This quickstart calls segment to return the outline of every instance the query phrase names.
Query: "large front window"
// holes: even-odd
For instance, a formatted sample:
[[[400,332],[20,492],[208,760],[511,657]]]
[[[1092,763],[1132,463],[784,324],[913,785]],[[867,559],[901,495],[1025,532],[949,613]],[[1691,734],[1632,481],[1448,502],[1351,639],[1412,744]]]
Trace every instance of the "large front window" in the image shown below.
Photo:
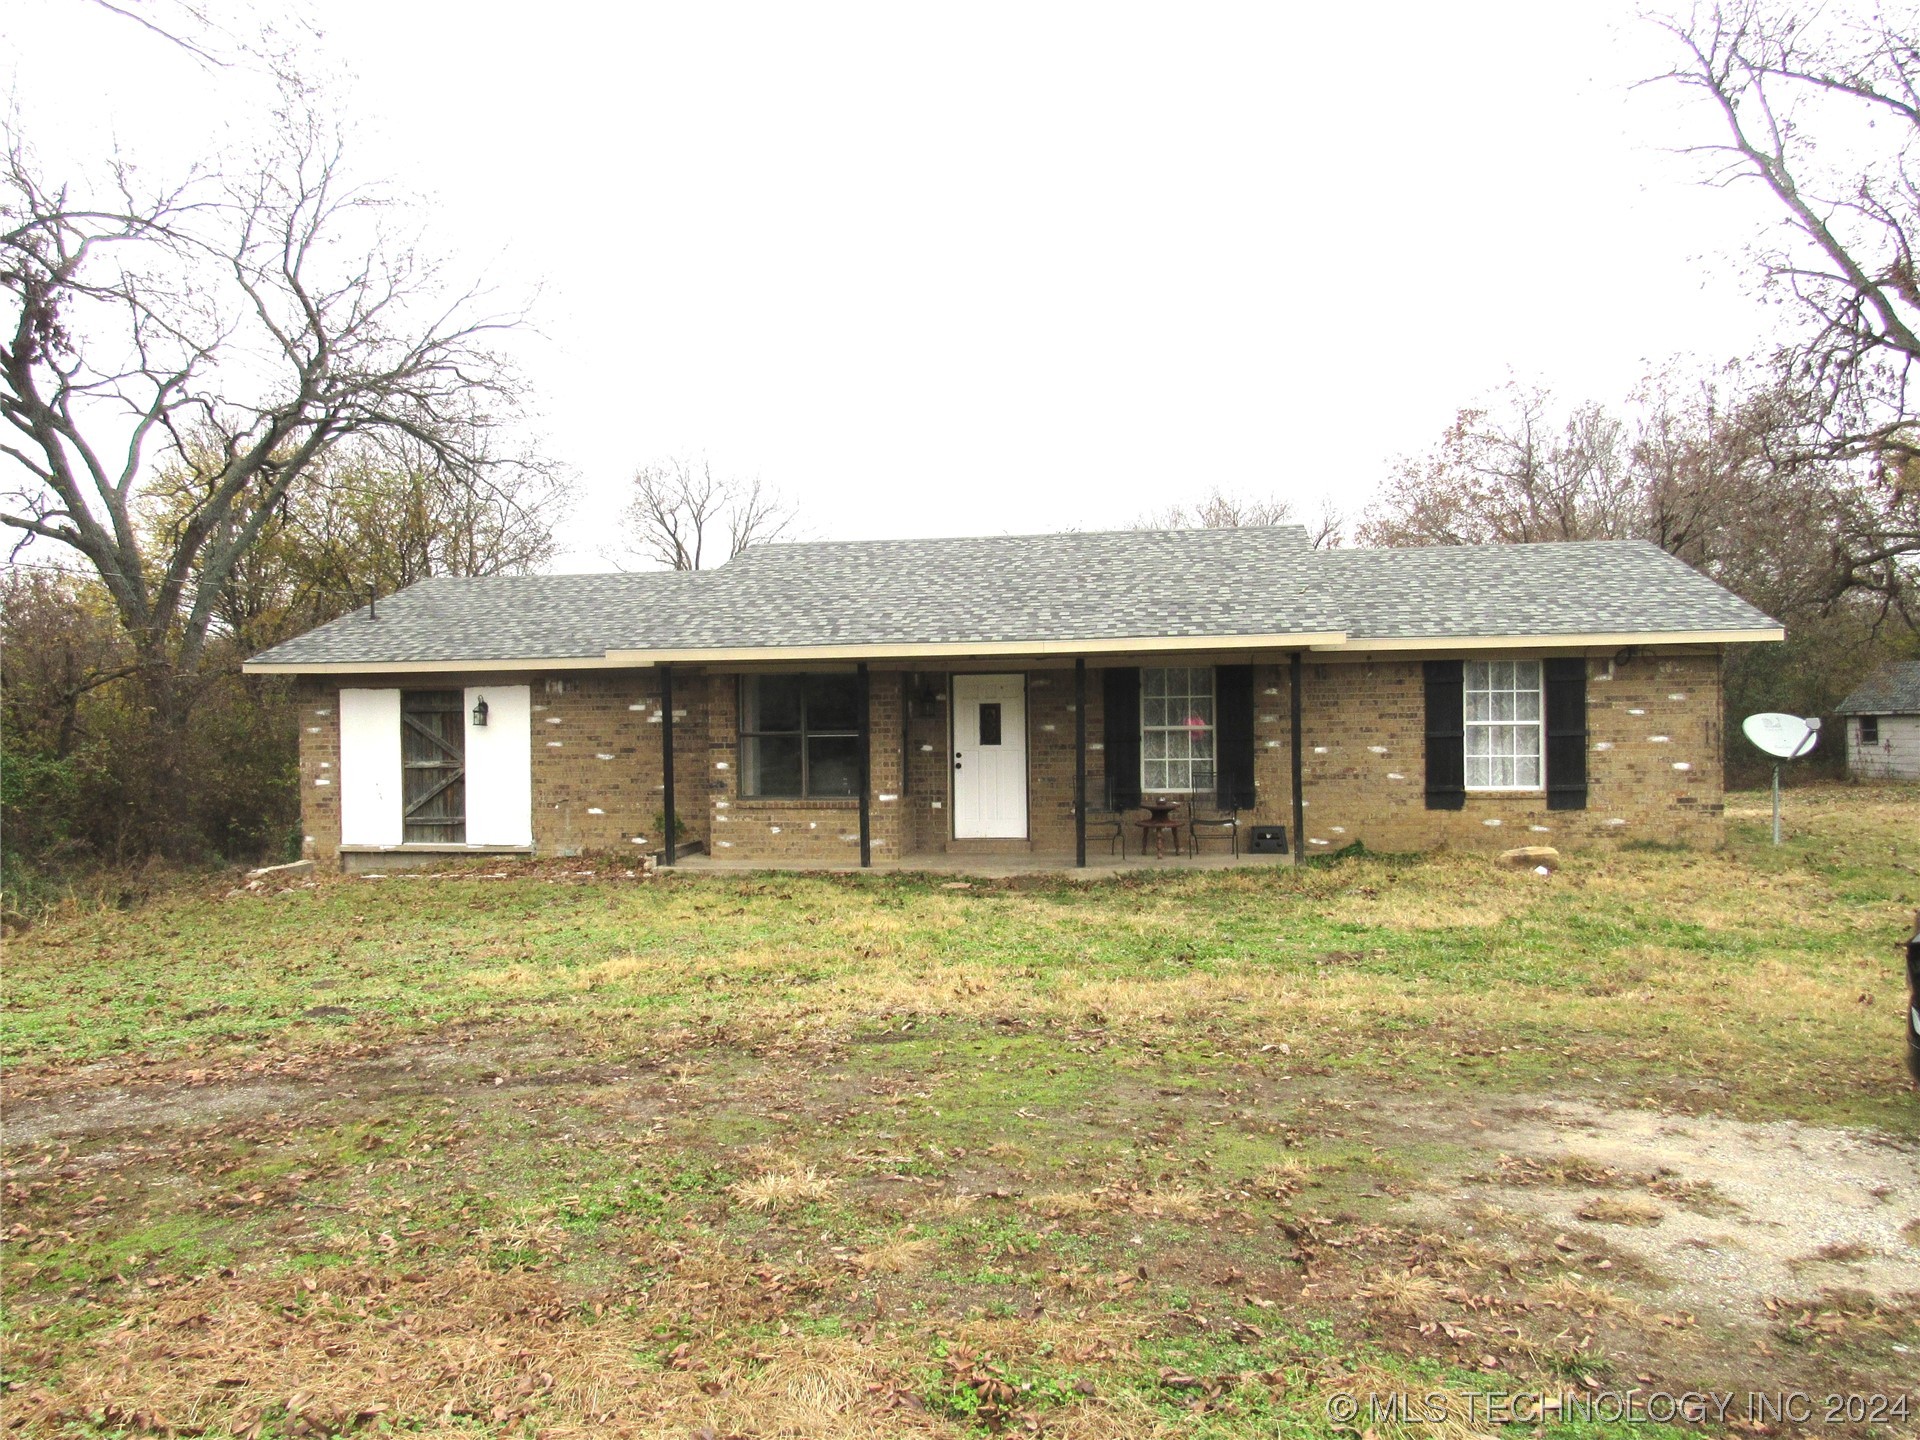
[[[1214,789],[1215,746],[1214,672],[1211,667],[1189,668],[1144,668],[1141,673],[1142,790],[1151,793],[1197,793]]]
[[[740,697],[740,792],[747,797],[793,798],[852,797],[859,792],[859,688],[857,676],[781,674],[742,677]]]
[[[1464,666],[1465,784],[1468,790],[1538,790],[1542,784],[1541,667],[1539,661],[1505,661],[1501,662],[1469,662]]]

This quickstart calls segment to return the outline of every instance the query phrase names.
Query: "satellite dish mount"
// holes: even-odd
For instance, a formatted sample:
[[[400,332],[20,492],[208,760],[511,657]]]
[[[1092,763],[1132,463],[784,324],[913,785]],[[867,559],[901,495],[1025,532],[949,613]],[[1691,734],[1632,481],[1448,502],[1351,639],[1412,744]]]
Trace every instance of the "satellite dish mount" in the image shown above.
[[[1772,801],[1772,839],[1775,847],[1781,843],[1780,761],[1800,758],[1812,752],[1817,742],[1822,723],[1819,717],[1806,718],[1778,712],[1765,712],[1749,716],[1742,724],[1743,733],[1752,744],[1774,758]]]

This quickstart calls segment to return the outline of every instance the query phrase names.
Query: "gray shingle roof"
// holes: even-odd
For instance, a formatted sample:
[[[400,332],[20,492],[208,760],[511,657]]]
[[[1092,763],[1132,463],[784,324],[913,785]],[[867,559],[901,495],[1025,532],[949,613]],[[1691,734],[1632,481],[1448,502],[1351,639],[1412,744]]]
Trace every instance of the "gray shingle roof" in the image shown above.
[[[679,605],[694,576],[673,572],[552,576],[433,577],[377,601],[371,617],[366,606],[262,652],[252,664],[329,664],[598,658],[624,641],[647,616]]]
[[[255,656],[255,665],[290,666],[590,659],[615,651],[686,651],[833,646],[1093,642],[1151,638],[1347,636],[1362,640],[1773,630],[1776,622],[1649,543],[1621,542],[1314,552],[1299,526],[1237,530],[1137,531],[955,539],[787,544],[754,548],[720,569],[705,572],[433,579],[379,601],[377,622],[361,610]]]
[[[1920,714],[1920,661],[1892,662],[1881,667],[1865,682],[1848,695],[1838,708],[1840,714],[1890,715]]]
[[[1152,637],[1280,635],[1342,631],[1341,618],[1310,579],[1312,551],[1299,526],[1239,530],[1076,533],[978,538],[774,545],[751,550],[713,574],[701,602],[674,625],[651,631],[649,638],[664,648],[789,645],[1059,641]]]
[[[1765,614],[1649,541],[1592,541],[1586,542],[1337,550],[1318,553],[1316,562],[1327,588],[1347,617],[1351,638],[1358,639],[1744,630],[1777,627]]]

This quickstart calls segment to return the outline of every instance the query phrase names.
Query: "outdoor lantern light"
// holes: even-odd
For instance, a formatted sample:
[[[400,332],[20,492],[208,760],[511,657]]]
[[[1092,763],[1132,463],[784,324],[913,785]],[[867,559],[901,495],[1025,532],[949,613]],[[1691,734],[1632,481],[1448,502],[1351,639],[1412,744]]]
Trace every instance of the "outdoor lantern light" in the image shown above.
[[[488,709],[487,703],[483,696],[476,700],[472,713],[472,722],[475,727],[483,728],[487,725]]]

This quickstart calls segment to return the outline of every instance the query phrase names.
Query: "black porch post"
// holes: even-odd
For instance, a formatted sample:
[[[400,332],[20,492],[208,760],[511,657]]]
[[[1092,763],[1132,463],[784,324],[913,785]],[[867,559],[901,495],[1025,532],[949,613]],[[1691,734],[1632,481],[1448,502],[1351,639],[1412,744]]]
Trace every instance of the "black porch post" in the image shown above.
[[[861,661],[857,666],[858,686],[859,784],[859,846],[861,868],[871,868],[870,792],[871,778],[870,675],[867,663]]]
[[[677,853],[674,760],[674,704],[671,666],[661,666],[663,813],[665,833],[662,864],[669,867],[676,865]]]
[[[1290,683],[1291,781],[1294,839],[1293,843],[1296,862],[1305,853],[1303,776],[1302,693],[1303,667],[1302,654],[1296,650],[1290,658]]]
[[[1084,656],[1075,659],[1075,851],[1077,868],[1085,868],[1087,863],[1086,840],[1087,775],[1086,664]]]

